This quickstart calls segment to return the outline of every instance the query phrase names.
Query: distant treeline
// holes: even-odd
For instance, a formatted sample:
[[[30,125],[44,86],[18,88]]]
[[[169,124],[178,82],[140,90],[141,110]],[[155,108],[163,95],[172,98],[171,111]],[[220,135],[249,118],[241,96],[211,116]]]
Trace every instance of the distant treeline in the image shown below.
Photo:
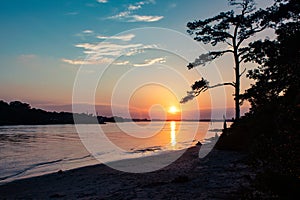
[[[102,124],[106,122],[123,122],[132,120],[120,117],[115,116],[111,117],[98,116],[94,116],[91,114],[80,113],[60,112],[50,112],[40,109],[32,108],[28,103],[24,103],[19,101],[13,101],[9,103],[5,102],[1,100],[0,103],[0,125],[33,125],[56,124],[74,124],[74,118],[76,119],[76,123],[85,124],[93,124],[98,123]],[[132,119],[134,121],[149,121],[146,119]]]

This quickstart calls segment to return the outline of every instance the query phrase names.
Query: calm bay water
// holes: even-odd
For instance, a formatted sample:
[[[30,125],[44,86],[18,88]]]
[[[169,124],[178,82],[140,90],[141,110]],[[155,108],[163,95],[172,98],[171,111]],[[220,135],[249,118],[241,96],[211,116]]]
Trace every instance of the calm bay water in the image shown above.
[[[100,163],[88,151],[80,140],[85,137],[98,137],[108,138],[113,144],[122,149],[122,152],[107,151],[105,144],[99,144],[100,149],[97,155],[101,155],[101,160],[108,162],[131,158],[135,158],[163,153],[163,152],[187,148],[193,145],[198,141],[207,142],[207,139],[214,137],[218,130],[222,128],[222,123],[218,122],[211,123],[205,122],[154,122],[150,123],[144,122],[139,122],[133,126],[129,123],[119,123],[121,124],[110,123],[102,125],[77,125],[88,132],[79,136],[75,125],[45,125],[23,126],[4,126],[0,127],[0,184],[22,178],[30,177],[65,170],[91,165]],[[90,134],[93,131],[100,127],[106,135]]]

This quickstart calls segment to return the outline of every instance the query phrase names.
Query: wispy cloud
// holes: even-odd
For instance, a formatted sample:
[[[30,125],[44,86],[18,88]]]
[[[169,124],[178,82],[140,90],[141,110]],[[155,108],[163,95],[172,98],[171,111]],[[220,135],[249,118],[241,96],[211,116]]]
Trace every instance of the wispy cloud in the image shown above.
[[[110,39],[119,40],[126,41],[130,41],[136,36],[133,34],[125,34],[127,35],[112,36],[104,36],[100,35],[96,37],[99,39]]]
[[[89,56],[93,55],[97,57],[100,56],[116,56],[121,55],[131,50],[132,49],[138,48],[144,46],[141,44],[123,44],[125,45],[111,43],[107,42],[103,42],[99,44],[85,43],[75,45],[75,47],[82,48],[84,49],[84,53],[87,54],[89,54]]]
[[[121,12],[113,16],[108,17],[107,19],[122,19],[127,17],[132,13],[129,11],[124,11],[122,12]]]
[[[142,1],[138,2],[134,4],[130,4],[127,9],[133,11],[133,10],[137,10],[141,9],[143,5],[147,4],[151,4],[149,3],[153,4],[156,2],[154,1]]]
[[[128,53],[132,53],[132,55],[139,50],[136,49],[141,49],[145,46],[145,47],[149,47],[147,46],[142,44],[118,44],[106,42],[103,42],[98,44],[88,43],[84,43],[76,44],[75,47],[83,49],[83,53],[86,55],[87,59],[71,59],[63,58],[62,61],[66,63],[75,65],[94,64],[100,64],[113,62],[114,58],[119,56],[122,55],[127,55]],[[130,63],[127,61],[121,61],[123,62],[119,62],[113,63],[116,65],[125,65]]]
[[[116,61],[111,64],[122,66],[123,65],[127,65],[131,63],[128,61]]]
[[[82,32],[82,33],[89,34],[93,34],[95,32],[92,30],[85,30],[83,31]]]
[[[128,10],[137,10],[142,8],[141,5],[129,5]]]
[[[68,59],[65,58],[61,59],[63,62],[74,65],[85,65],[100,64],[112,62],[113,60],[108,58],[94,59],[85,59],[87,60],[81,59]]]
[[[100,43],[84,43],[76,44],[75,47],[83,49],[83,53],[86,55],[86,59],[69,59],[65,58],[61,59],[63,62],[74,65],[81,65],[98,64],[109,63],[113,62],[115,58],[124,55],[129,57],[134,55],[138,53],[142,53],[146,49],[158,48],[158,46],[153,44],[154,45],[147,45],[138,43],[136,44],[118,44],[107,42],[102,42]],[[153,59],[147,59],[144,63],[132,64],[134,66],[139,67],[144,66],[148,66],[157,63],[164,63],[166,58],[155,58]],[[126,61],[116,61],[112,64],[117,65],[127,65],[131,64],[130,62],[125,60]]]
[[[128,21],[131,22],[153,22],[158,21],[164,18],[162,17],[164,16],[146,16],[135,15],[131,16],[132,19]]]
[[[163,16],[144,15],[133,14],[136,12],[136,11],[141,9],[144,5],[149,4],[155,4],[155,1],[153,0],[148,0],[146,1],[141,1],[134,4],[130,4],[125,11],[123,11],[115,15],[109,17],[106,19],[122,20],[128,22],[153,22],[158,21],[164,18]]]
[[[97,0],[98,3],[107,3],[109,1],[107,0]]]
[[[144,53],[145,51],[145,49],[155,49],[159,48],[159,46],[155,44],[151,44],[153,45],[143,45],[143,46],[139,48],[135,48],[131,49],[127,52],[123,55],[130,57],[131,56],[133,56],[137,54]]]
[[[148,66],[152,65],[156,63],[165,63],[166,61],[166,59],[162,57],[158,57],[160,58],[147,59],[147,61],[146,59],[144,63],[133,64],[133,66],[137,67],[141,67]]]
[[[85,40],[89,37],[94,36],[94,31],[89,29],[85,29],[87,30],[84,30],[79,33],[75,34],[75,36],[77,36],[81,38],[83,40]]]
[[[77,48],[82,49],[83,57],[75,59],[62,58],[61,60],[62,62],[74,65],[96,64],[109,63],[113,62],[117,58],[123,55],[129,57],[139,53],[143,53],[144,49],[149,49],[158,48],[158,46],[154,44],[150,44],[134,43],[131,42],[135,35],[131,33],[127,34],[111,36],[105,36],[101,35],[95,36],[96,35],[94,31],[89,29],[85,29],[78,34],[76,34],[83,37],[87,36],[91,37],[92,36],[99,39],[111,39],[112,41],[107,40],[99,43],[84,42],[73,45]],[[163,60],[156,60],[152,61],[150,60],[146,60],[148,63],[136,64],[141,66],[146,65],[152,65],[150,63],[163,62]],[[131,65],[130,61],[124,61],[117,61],[112,64],[116,65]],[[86,57],[86,60],[81,58]]]
[[[164,16],[159,16],[143,15],[130,15],[130,12],[123,12],[113,16],[112,16],[107,19],[111,19],[124,20],[128,22],[155,22],[160,20],[164,18]]]

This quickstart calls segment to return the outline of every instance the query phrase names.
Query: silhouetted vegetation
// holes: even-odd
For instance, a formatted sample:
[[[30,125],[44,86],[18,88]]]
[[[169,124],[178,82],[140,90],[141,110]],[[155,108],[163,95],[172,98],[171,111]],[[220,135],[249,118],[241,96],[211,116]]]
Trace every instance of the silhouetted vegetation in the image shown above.
[[[254,166],[259,167],[262,172],[256,179],[256,187],[264,191],[269,191],[278,198],[284,198],[299,197],[299,185],[300,170],[299,166],[300,160],[299,154],[300,140],[299,134],[300,114],[300,6],[300,2],[295,0],[276,0],[275,4],[271,7],[266,9],[267,13],[265,20],[269,20],[269,27],[274,28],[278,37],[274,40],[255,41],[249,44],[247,56],[244,61],[253,62],[259,64],[259,68],[249,71],[247,76],[256,81],[242,96],[242,100],[248,100],[251,104],[250,112],[232,125],[227,131],[223,133],[218,142],[215,148],[222,149],[241,150],[249,153],[250,159]],[[246,198],[261,198],[252,194]]]
[[[265,10],[255,8],[255,4],[253,0],[228,0],[229,5],[236,7],[238,11],[233,10],[226,12],[222,12],[217,16],[203,20],[201,20],[187,23],[188,31],[191,35],[195,35],[194,39],[205,44],[210,44],[214,47],[220,43],[226,44],[224,50],[216,50],[205,54],[201,54],[196,60],[188,65],[188,70],[198,66],[204,66],[214,60],[226,54],[230,54],[233,55],[234,61],[235,81],[233,82],[219,83],[215,85],[209,85],[209,82],[203,78],[192,85],[192,91],[188,91],[187,96],[182,99],[181,103],[185,103],[206,90],[221,86],[232,86],[235,90],[235,118],[240,119],[240,106],[241,102],[240,93],[240,77],[244,74],[246,69],[244,71],[240,72],[241,65],[248,56],[249,48],[244,46],[247,45],[247,40],[268,27],[268,20],[265,20],[268,12]]]
[[[32,125],[55,124],[74,124],[74,116],[76,119],[76,123],[85,124],[90,124],[110,122],[123,122],[132,120],[120,117],[114,116],[112,117],[94,116],[90,114],[81,113],[81,114],[77,113],[63,112],[48,112],[44,110],[40,109],[32,108],[29,104],[18,101],[14,101],[9,103],[7,103],[1,100],[0,103],[0,125]],[[148,119],[132,119],[134,121],[145,121]]]

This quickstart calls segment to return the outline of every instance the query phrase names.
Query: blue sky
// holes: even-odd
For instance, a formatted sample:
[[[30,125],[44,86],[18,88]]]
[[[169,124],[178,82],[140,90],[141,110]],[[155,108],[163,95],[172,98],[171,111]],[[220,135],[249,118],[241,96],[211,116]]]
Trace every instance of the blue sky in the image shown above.
[[[178,31],[185,32],[185,26],[188,21],[215,14],[222,8],[227,5],[226,1],[215,0],[205,1],[180,1],[166,0],[160,1],[129,1],[111,0],[106,3],[98,3],[97,0],[84,0],[78,1],[60,0],[49,1],[31,0],[27,1],[15,0],[7,0],[1,2],[0,15],[0,21],[2,28],[0,35],[2,47],[1,50],[1,55],[36,54],[57,57],[65,55],[65,57],[69,56],[80,55],[80,51],[72,46],[77,43],[85,39],[79,36],[86,30],[91,30],[95,33],[110,36],[132,28],[150,26],[171,28]],[[126,17],[122,18],[116,16],[126,12],[132,12]],[[150,17],[150,22],[142,18],[146,16]],[[141,17],[136,19],[130,16]],[[144,4],[138,4],[144,2]]]
[[[0,98],[9,101],[17,99],[25,101],[37,106],[45,108],[50,105],[62,105],[71,103],[72,90],[75,77],[78,69],[86,56],[91,54],[95,48],[95,44],[117,34],[120,36],[111,39],[119,41],[118,45],[122,45],[131,40],[136,36],[131,33],[122,34],[122,32],[137,28],[150,27],[160,27],[178,31],[188,36],[186,29],[187,22],[198,19],[202,19],[216,15],[221,11],[231,10],[226,0],[143,0],[139,1],[127,0],[82,0],[78,1],[62,0],[2,0],[0,10],[0,22],[1,26],[0,37]],[[137,59],[137,63],[131,65],[135,66],[145,66],[151,64],[168,62],[162,57]],[[257,7],[263,7],[269,4],[271,0],[260,0]],[[173,41],[179,46],[185,46],[183,41]],[[225,79],[233,78],[224,72]],[[185,63],[181,63],[182,69],[186,70]],[[122,65],[120,61],[115,65]]]

